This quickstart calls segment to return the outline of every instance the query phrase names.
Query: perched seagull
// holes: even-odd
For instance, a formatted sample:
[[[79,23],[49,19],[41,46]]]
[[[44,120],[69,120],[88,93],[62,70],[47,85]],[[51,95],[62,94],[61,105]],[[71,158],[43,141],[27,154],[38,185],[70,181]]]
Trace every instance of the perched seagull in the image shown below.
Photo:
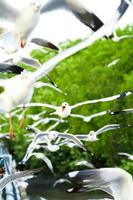
[[[14,30],[2,35],[1,38],[3,41],[3,45],[5,45],[1,47],[5,48],[8,53],[10,53],[14,52],[20,48],[24,48],[29,37],[32,32],[36,27],[39,21],[41,12],[41,4],[39,0],[33,0],[20,11],[17,10],[13,8],[5,1],[1,0],[0,5],[3,7],[0,9],[3,9],[2,13],[0,14],[0,18],[4,18],[6,20],[11,21],[11,19],[14,23]],[[48,46],[55,49],[55,46],[50,43],[47,41],[42,39],[42,41],[38,41],[38,37],[37,40],[35,37],[35,39],[31,41],[37,44],[40,44]],[[10,12],[9,14],[6,12]]]
[[[127,156],[128,159],[133,160],[133,155],[132,155],[128,153],[122,152],[120,152],[116,154],[121,155]]]
[[[87,117],[83,117],[82,115],[71,114],[72,109],[76,108],[80,106],[94,103],[103,102],[111,101],[116,99],[120,99],[127,96],[132,94],[132,91],[127,91],[120,93],[120,94],[109,97],[99,99],[84,101],[71,106],[66,102],[64,102],[60,105],[62,106],[56,106],[48,104],[38,103],[30,103],[25,105],[25,107],[28,107],[37,106],[50,108],[55,110],[55,112],[50,114],[54,115],[53,114],[60,116],[61,118],[65,118],[69,116],[77,117],[82,118],[86,121],[86,120],[88,121],[92,120],[90,119],[99,115],[103,115],[107,113],[107,111],[104,111],[100,113],[94,114],[94,117],[92,114],[92,118],[90,115],[87,119]]]
[[[95,13],[93,13],[90,9],[86,7],[84,1],[80,0],[66,0],[67,3],[70,8],[78,19],[83,23],[91,28],[94,32],[101,28],[104,24],[99,17],[96,16]],[[129,6],[129,5],[125,0],[121,0],[121,2],[116,11],[117,12],[118,12],[120,16],[119,15],[118,22],[119,20],[123,15],[126,11]]]
[[[99,169],[94,169],[90,170],[76,171],[68,173],[67,177],[75,184],[77,183],[77,186],[74,188],[69,189],[68,192],[82,192],[94,190],[102,190],[108,193],[116,200],[131,200],[133,197],[133,181],[132,177],[129,173],[122,169],[118,168],[103,168]]]
[[[34,169],[32,170],[24,170],[26,171],[17,172],[13,174],[5,176],[0,180],[0,190],[2,191],[8,183],[12,182],[16,179],[20,179],[19,178],[31,175],[40,171],[42,169]]]
[[[133,113],[133,108],[128,108],[130,109],[126,109],[117,111],[109,111],[110,116],[111,115],[124,114],[128,114]]]

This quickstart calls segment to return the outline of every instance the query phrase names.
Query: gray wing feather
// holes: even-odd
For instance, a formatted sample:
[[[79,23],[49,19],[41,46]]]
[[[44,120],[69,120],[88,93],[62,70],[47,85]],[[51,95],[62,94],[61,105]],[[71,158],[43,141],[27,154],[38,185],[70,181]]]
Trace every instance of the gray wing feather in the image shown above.
[[[40,169],[34,169],[32,170],[28,170],[20,172],[17,172],[11,175],[8,175],[8,176],[1,179],[0,182],[0,190],[3,190],[6,185],[10,182],[14,181],[16,179],[27,176],[32,175],[34,173],[36,173],[40,171]]]
[[[59,50],[59,48],[50,42],[41,38],[32,38],[31,42],[36,44],[37,45],[41,46],[42,47],[47,47],[55,50]]]

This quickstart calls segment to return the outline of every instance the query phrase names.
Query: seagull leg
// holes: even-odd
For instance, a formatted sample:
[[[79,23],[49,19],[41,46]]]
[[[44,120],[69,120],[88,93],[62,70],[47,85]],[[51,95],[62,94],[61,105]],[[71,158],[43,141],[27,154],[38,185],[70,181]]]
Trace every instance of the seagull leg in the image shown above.
[[[10,112],[9,115],[9,137],[12,141],[14,133],[13,131],[12,120],[12,116]]]
[[[23,109],[24,109],[21,115],[20,126],[20,128],[23,128],[24,126],[25,118],[25,114],[27,110],[23,104]]]
[[[24,48],[26,44],[26,41],[25,40],[21,40],[20,44],[21,48]]]

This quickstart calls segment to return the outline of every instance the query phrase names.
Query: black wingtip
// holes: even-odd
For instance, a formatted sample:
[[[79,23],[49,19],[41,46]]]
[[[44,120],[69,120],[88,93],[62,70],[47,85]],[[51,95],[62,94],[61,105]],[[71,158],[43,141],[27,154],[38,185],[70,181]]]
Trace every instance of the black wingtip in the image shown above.
[[[24,69],[17,65],[12,65],[9,67],[9,71],[15,74],[21,74],[21,73]]]

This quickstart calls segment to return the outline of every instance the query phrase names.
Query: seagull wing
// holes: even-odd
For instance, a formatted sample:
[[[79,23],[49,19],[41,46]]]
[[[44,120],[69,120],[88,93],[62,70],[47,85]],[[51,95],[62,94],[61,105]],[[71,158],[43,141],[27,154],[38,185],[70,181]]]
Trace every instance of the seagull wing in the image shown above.
[[[21,74],[21,73],[24,69],[19,66],[15,65],[13,65],[6,63],[0,63],[0,72],[10,72],[16,74]]]
[[[117,11],[119,14],[118,20],[123,16],[127,9],[128,9],[129,5],[126,1],[127,0],[121,0],[121,2],[118,8],[117,7]]]
[[[26,109],[28,107],[43,107],[50,108],[56,110],[57,108],[57,106],[49,105],[51,104],[41,103],[29,103],[25,104]],[[18,106],[20,107],[24,106],[22,105]]]
[[[107,125],[103,127],[96,131],[96,135],[98,135],[102,133],[103,132],[105,132],[111,130],[120,128],[120,124],[111,124]]]
[[[133,93],[133,92],[129,90],[130,91],[126,91],[121,93],[120,94],[109,97],[99,99],[91,100],[86,101],[78,103],[70,107],[72,108],[72,109],[83,105],[90,104],[94,103],[103,102],[111,101],[116,99],[120,99],[129,95]]]
[[[19,11],[11,6],[6,0],[0,0],[0,18],[3,19],[4,19],[8,21],[13,21],[13,23],[15,19],[16,21],[16,19],[19,15]]]
[[[48,167],[51,171],[53,174],[53,167],[51,161],[42,153],[32,153],[31,156],[35,156],[37,158],[42,160],[46,163]]]
[[[82,0],[81,2],[74,0],[67,0],[65,1],[69,4],[68,5],[75,15],[81,22],[90,27],[93,31],[97,31],[98,29],[104,25],[102,21],[90,10],[85,7],[86,6],[82,4]]]
[[[126,114],[133,113],[133,108],[128,108],[130,109],[126,109],[118,111],[109,111],[109,114],[112,115],[122,114]]]
[[[82,142],[74,135],[67,133],[59,133],[58,137],[66,138],[67,139],[73,142],[79,146],[84,150],[86,150]]]
[[[120,155],[124,155],[128,157],[130,157],[132,155],[124,152],[120,152],[116,154]]]
[[[38,60],[30,58],[22,57],[21,58],[22,60],[20,61],[28,65],[30,65],[37,68],[41,66],[41,65]]]
[[[52,43],[46,40],[39,38],[33,38],[32,37],[31,42],[34,43],[39,46],[43,47],[47,47],[55,50],[59,50],[59,48]]]
[[[123,170],[119,168],[100,168],[102,169],[82,170],[84,171],[71,172],[67,175],[71,181],[78,184],[79,186],[79,187],[71,189],[70,192],[77,191],[75,192],[80,192],[89,190],[94,189],[100,189],[106,192],[115,197],[116,193],[118,197],[123,197],[121,192],[123,191],[124,187],[128,187],[127,185],[127,181],[128,179],[131,184],[132,182],[132,177],[130,174]],[[123,198],[118,198],[121,199]]]
[[[41,13],[44,13],[52,11],[58,9],[62,8],[66,8],[67,6],[65,0],[55,0],[57,1],[53,0],[48,1],[45,5],[44,3],[44,6],[42,6]]]
[[[20,172],[17,172],[13,174],[9,175],[8,176],[1,179],[0,182],[0,190],[3,190],[6,185],[10,182],[14,181],[16,179],[27,176],[31,175],[40,171],[40,169],[34,169],[32,170],[28,170]]]

